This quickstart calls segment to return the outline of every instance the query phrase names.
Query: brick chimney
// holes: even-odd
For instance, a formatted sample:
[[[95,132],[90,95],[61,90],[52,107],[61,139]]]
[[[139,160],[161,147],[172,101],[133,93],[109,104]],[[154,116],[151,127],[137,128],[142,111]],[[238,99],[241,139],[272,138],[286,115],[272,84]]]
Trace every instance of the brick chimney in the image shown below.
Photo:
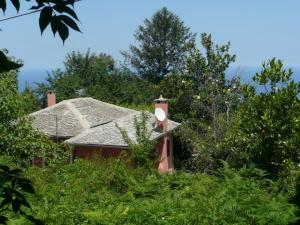
[[[47,107],[48,107],[52,106],[56,104],[56,97],[54,92],[52,91],[48,91],[47,94]]]
[[[163,132],[167,131],[168,121],[168,104],[167,99],[164,99],[161,94],[159,98],[154,100],[155,104],[154,105],[155,110],[161,110],[163,111],[165,115],[165,119],[162,121],[158,120],[158,118],[156,118],[155,124],[157,128],[161,129]]]
[[[159,155],[159,160],[156,165],[159,171],[162,172],[172,172],[174,171],[173,148],[173,140],[172,135],[171,135],[167,133],[168,125],[168,103],[167,99],[164,99],[161,94],[159,98],[154,100],[154,105],[156,112],[155,127],[159,129],[161,132],[165,133],[158,141],[156,146],[156,150]]]

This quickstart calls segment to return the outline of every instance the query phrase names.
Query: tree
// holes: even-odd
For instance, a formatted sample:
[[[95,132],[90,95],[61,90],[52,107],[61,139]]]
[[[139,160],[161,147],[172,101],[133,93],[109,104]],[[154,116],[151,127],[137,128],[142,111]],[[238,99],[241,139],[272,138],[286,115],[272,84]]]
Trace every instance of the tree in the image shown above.
[[[265,91],[257,94],[254,87],[249,85],[245,87],[244,101],[240,108],[235,116],[232,126],[227,135],[223,143],[224,152],[227,160],[236,166],[240,166],[254,163],[260,168],[266,170],[271,178],[278,178],[283,173],[290,168],[297,168],[300,162],[300,131],[299,120],[300,102],[298,97],[300,92],[300,84],[293,81],[291,77],[292,73],[291,69],[286,70],[283,66],[282,62],[274,58],[263,64],[262,71],[254,76],[253,79],[257,84],[265,86]]]
[[[42,33],[50,25],[54,36],[57,32],[64,43],[69,35],[69,28],[74,30],[80,32],[80,30],[77,24],[76,20],[79,21],[79,20],[75,12],[70,6],[74,7],[74,3],[79,0],[26,0],[35,2],[35,5],[30,8],[30,12],[25,13],[15,16],[7,18],[1,19],[0,18],[0,22],[35,13],[40,13],[39,22],[39,26]],[[3,51],[0,50],[0,73],[20,68],[22,64],[9,60],[6,56]],[[7,6],[7,0],[0,0],[0,9],[5,13]],[[20,0],[10,0],[18,13],[20,9]]]
[[[191,45],[185,58],[186,66],[184,73],[165,77],[159,84],[159,89],[162,90],[166,98],[170,99],[170,116],[183,123],[177,135],[179,140],[183,148],[179,151],[181,160],[182,161],[188,158],[188,167],[196,170],[205,171],[214,169],[215,163],[214,155],[217,151],[217,146],[219,142],[223,137],[225,132],[231,121],[232,113],[239,103],[240,94],[239,81],[238,76],[231,79],[225,78],[225,73],[231,63],[235,61],[235,55],[230,53],[230,43],[219,45],[214,43],[211,35],[204,33],[201,36],[201,41],[202,49],[198,49],[195,44]]]
[[[78,51],[76,52],[74,51],[67,55],[64,63],[65,67],[66,74],[78,76],[80,80],[80,86],[85,87],[97,84],[101,84],[103,80],[103,76],[111,74],[115,67],[115,62],[112,56],[108,55],[104,53],[96,54],[97,53],[92,53],[88,49],[86,53],[82,53]]]
[[[191,33],[189,28],[185,26],[178,16],[171,12],[165,7],[155,13],[151,19],[147,19],[144,21],[144,25],[139,26],[134,36],[136,40],[139,44],[137,46],[131,45],[130,48],[130,53],[126,52],[123,53],[130,63],[137,71],[139,75],[146,79],[156,83],[160,81],[167,74],[177,71],[183,71],[184,67],[184,58],[187,52],[188,47],[194,40],[194,34]]]
[[[71,98],[87,96],[95,98],[110,103],[129,106],[130,105],[142,105],[150,104],[156,96],[155,95],[155,86],[151,83],[142,79],[134,74],[127,67],[116,67],[115,61],[111,56],[104,53],[97,54],[89,51],[84,53],[80,52],[72,52],[66,56],[66,60],[64,61],[65,69],[63,70],[55,70],[48,74],[45,82],[38,84],[35,90],[42,99],[42,102],[45,103],[46,96],[45,95],[49,89],[56,92],[58,101]]]
[[[27,84],[26,85],[24,91],[23,90],[21,94],[20,92],[21,101],[23,104],[22,109],[24,110],[25,114],[29,114],[38,110],[41,108],[41,105],[38,97],[33,88]]]
[[[176,121],[180,122],[184,122],[190,118],[191,106],[196,90],[195,82],[189,77],[184,74],[175,73],[170,76],[165,76],[158,85],[158,89],[161,93],[165,97],[169,100],[169,113],[170,118]]]
[[[203,120],[203,119],[207,121],[211,124],[213,133],[212,136],[214,140],[218,140],[220,136],[220,125],[218,121],[219,114],[228,111],[229,104],[225,104],[230,100],[229,96],[237,87],[239,83],[239,79],[235,78],[231,80],[226,79],[225,73],[231,63],[235,62],[235,55],[229,54],[230,42],[223,45],[215,45],[210,34],[203,33],[201,36],[201,43],[206,52],[204,57],[199,50],[195,48],[191,48],[189,57],[187,59],[188,75],[192,77],[196,83],[196,86],[198,90],[196,95],[192,104],[193,111]],[[228,117],[226,121],[230,121]]]
[[[17,73],[13,71],[5,73],[2,73],[0,77],[0,151],[0,155],[7,155],[12,157],[14,161],[22,165],[30,163],[32,158],[35,156],[47,157],[48,162],[53,162],[58,160],[56,159],[66,159],[69,155],[68,149],[62,145],[57,145],[42,134],[32,128],[30,118],[28,118],[27,109],[24,105],[24,95],[19,95],[17,87]]]

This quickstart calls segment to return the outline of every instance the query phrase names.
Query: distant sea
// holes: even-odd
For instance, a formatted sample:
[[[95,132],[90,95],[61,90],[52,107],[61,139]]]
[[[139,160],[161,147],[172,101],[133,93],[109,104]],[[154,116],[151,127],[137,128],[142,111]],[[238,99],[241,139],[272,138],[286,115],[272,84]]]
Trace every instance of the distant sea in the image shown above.
[[[22,91],[23,91],[27,84],[28,85],[35,88],[37,82],[38,83],[44,82],[47,76],[48,72],[52,71],[49,69],[23,69],[21,68],[18,78],[19,82],[19,90]]]
[[[19,89],[20,91],[24,90],[26,84],[32,87],[33,87],[38,83],[45,81],[46,76],[47,78],[47,73],[51,71],[51,69],[21,69],[20,73],[19,74]],[[249,83],[254,84],[252,80],[253,74],[254,76],[256,72],[261,72],[261,67],[257,67],[242,66],[238,67],[232,67],[227,70],[227,78],[231,77],[235,75],[239,75],[241,78],[242,83]],[[300,82],[300,67],[291,67],[294,73],[292,78],[296,81]],[[259,92],[261,87],[257,87]]]

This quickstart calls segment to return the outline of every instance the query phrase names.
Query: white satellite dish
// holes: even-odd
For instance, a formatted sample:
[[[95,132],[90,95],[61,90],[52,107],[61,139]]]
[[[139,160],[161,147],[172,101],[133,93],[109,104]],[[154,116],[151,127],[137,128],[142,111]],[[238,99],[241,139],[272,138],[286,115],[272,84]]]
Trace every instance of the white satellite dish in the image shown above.
[[[156,108],[155,111],[155,115],[157,119],[161,122],[165,120],[166,119],[166,115],[163,109],[159,108]]]

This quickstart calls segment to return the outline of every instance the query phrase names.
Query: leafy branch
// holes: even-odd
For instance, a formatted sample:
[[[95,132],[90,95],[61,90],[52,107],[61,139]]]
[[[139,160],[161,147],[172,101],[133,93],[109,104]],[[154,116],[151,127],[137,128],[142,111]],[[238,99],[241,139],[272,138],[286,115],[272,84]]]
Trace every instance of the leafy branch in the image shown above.
[[[36,5],[34,5],[30,8],[31,12],[25,13],[10,17],[2,19],[0,21],[1,22],[32,14],[40,12],[39,21],[39,26],[42,34],[47,27],[50,26],[52,31],[54,35],[54,37],[57,32],[64,43],[69,36],[69,30],[70,28],[78,32],[82,32],[81,31],[77,24],[79,20],[74,10],[73,10],[75,2],[81,1],[79,0],[35,0]],[[0,50],[0,73],[20,68],[22,65],[9,60],[4,53]],[[20,8],[20,0],[10,0],[17,12],[19,12]],[[0,9],[5,13],[7,6],[7,0],[0,0]],[[26,1],[32,1],[28,0]]]

